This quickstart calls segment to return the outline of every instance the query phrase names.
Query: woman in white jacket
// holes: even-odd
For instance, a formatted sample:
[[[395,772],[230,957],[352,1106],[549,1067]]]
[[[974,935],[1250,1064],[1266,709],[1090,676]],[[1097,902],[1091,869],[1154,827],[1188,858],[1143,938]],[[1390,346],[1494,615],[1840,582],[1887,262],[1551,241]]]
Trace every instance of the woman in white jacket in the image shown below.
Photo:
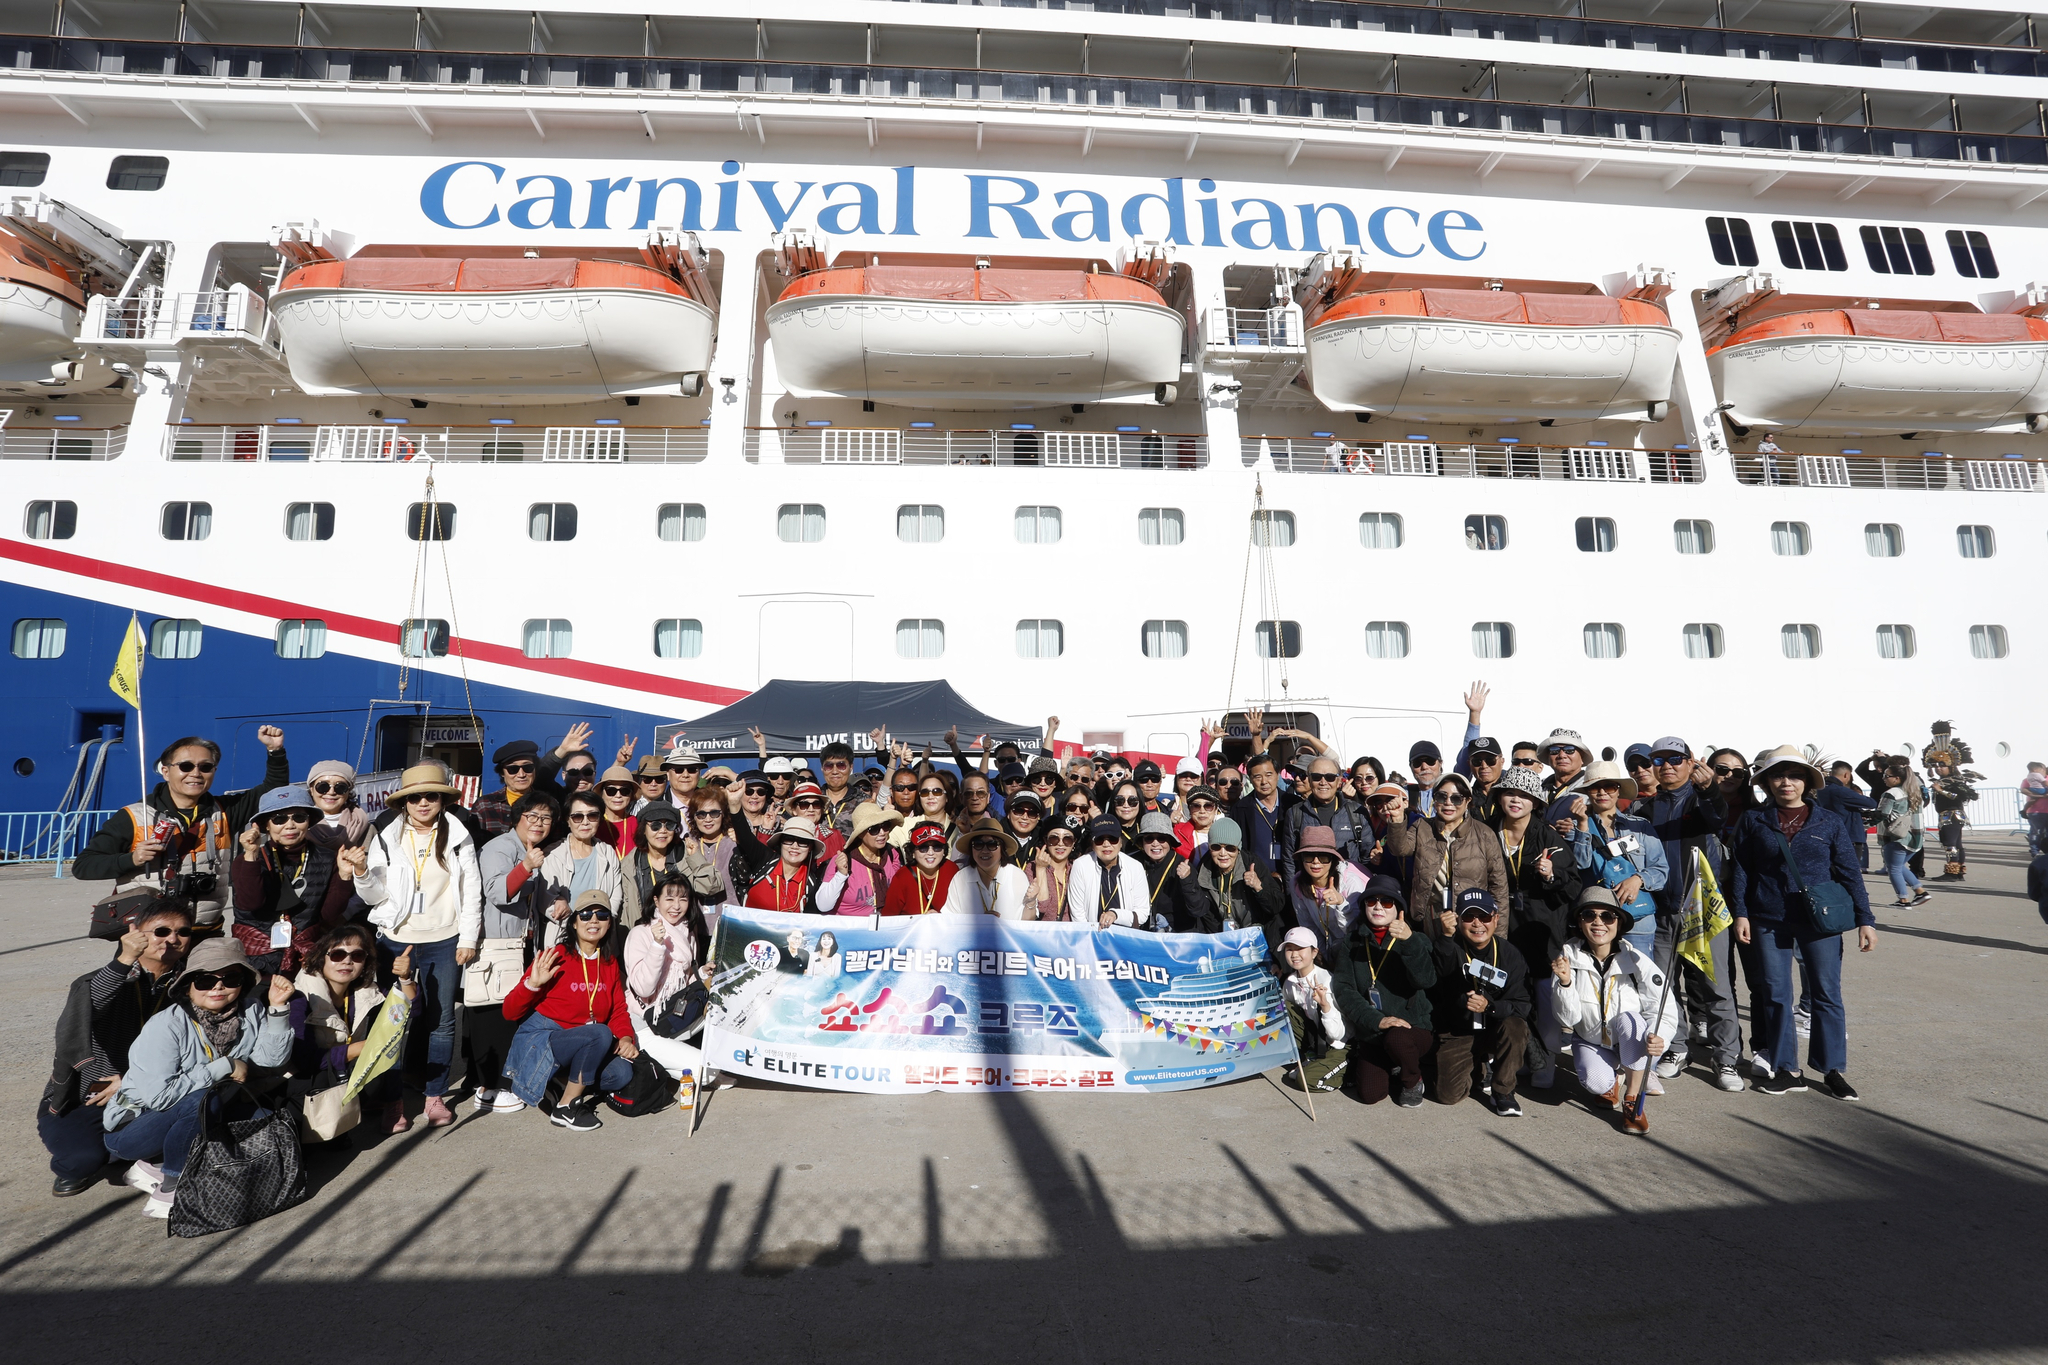
[[[966,866],[951,880],[942,913],[990,915],[1012,920],[1037,919],[1036,897],[1025,871],[1010,862],[1019,848],[1016,840],[997,820],[985,819],[973,828],[964,830],[955,838],[954,853],[966,860]]]
[[[1576,933],[1554,965],[1553,1005],[1558,1026],[1574,1038],[1573,1059],[1580,1082],[1592,1095],[1623,1110],[1625,1132],[1647,1133],[1647,1112],[1635,1103],[1649,1078],[1649,1060],[1662,1054],[1679,1023],[1677,1002],[1665,988],[1665,972],[1624,938],[1634,919],[1607,888],[1594,885],[1581,893],[1574,912]]]
[[[547,923],[536,944],[536,953],[561,942],[565,931],[563,927],[570,904],[586,890],[602,890],[612,905],[623,904],[623,871],[616,851],[600,836],[605,815],[602,800],[595,792],[578,792],[564,802],[566,837],[545,857],[540,870],[551,896]],[[624,928],[614,920],[614,947],[623,940]]]
[[[377,927],[379,955],[387,974],[392,960],[409,951],[420,993],[415,1023],[410,1032],[409,1049],[424,1047],[424,1117],[432,1127],[451,1125],[455,1120],[444,1099],[455,1040],[455,996],[461,970],[476,959],[482,935],[483,886],[475,844],[461,821],[445,813],[447,798],[460,793],[445,781],[439,764],[409,767],[389,801],[404,813],[359,850],[344,849],[336,856],[360,858],[366,865],[356,872],[357,896],[370,907],[369,920]]]
[[[1123,831],[1114,820],[1105,818],[1096,820],[1087,831],[1093,856],[1076,859],[1068,880],[1067,899],[1070,920],[1105,927],[1145,927],[1151,920],[1149,889],[1142,863],[1122,851]]]

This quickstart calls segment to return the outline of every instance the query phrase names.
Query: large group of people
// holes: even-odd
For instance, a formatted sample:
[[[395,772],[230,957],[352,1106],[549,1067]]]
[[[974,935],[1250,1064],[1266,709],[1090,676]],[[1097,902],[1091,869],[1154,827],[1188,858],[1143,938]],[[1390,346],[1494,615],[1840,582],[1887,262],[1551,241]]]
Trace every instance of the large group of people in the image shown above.
[[[470,804],[441,764],[413,765],[375,811],[360,803],[351,766],[324,758],[294,782],[280,730],[266,726],[263,782],[227,798],[211,793],[221,751],[210,739],[180,738],[159,755],[160,784],[97,831],[73,868],[81,880],[111,882],[124,914],[113,960],[73,984],[57,1028],[55,1069],[36,1114],[61,1196],[116,1174],[167,1217],[196,1133],[222,1106],[291,1107],[307,1144],[457,1122],[450,1098],[467,1091],[479,1115],[535,1108],[568,1133],[600,1128],[597,1103],[657,1067],[690,1105],[698,1084],[726,1083],[690,1041],[703,1024],[718,919],[727,905],[826,917],[967,914],[1182,934],[1261,931],[1297,1044],[1288,1084],[1403,1107],[1478,1099],[1500,1117],[1520,1117],[1519,1095],[1569,1085],[1624,1132],[1648,1130],[1647,1098],[1690,1071],[1722,1091],[1817,1092],[1850,1101],[1842,956],[1875,948],[1869,831],[1900,910],[1925,906],[1921,810],[1935,805],[1948,878],[1962,878],[1968,750],[1940,727],[1927,751],[1828,764],[1791,745],[1750,753],[1669,736],[1596,753],[1573,729],[1506,744],[1484,732],[1487,688],[1475,683],[1451,763],[1432,740],[1412,745],[1403,771],[1370,755],[1344,759],[1316,736],[1248,715],[1248,736],[1203,725],[1200,752],[1174,761],[1077,748],[1056,759],[1057,716],[1034,757],[1007,743],[963,753],[956,733],[920,752],[875,730],[866,760],[843,742],[803,756],[760,752],[753,766],[712,765],[685,743],[634,762],[631,738],[604,760],[581,723],[551,748],[515,739],[491,753],[497,784]],[[1700,960],[1678,954],[1682,919],[1718,894],[1730,913]],[[365,1084],[345,1088],[380,1019],[402,1031],[397,1063]],[[2048,768],[2030,797],[2048,818]]]

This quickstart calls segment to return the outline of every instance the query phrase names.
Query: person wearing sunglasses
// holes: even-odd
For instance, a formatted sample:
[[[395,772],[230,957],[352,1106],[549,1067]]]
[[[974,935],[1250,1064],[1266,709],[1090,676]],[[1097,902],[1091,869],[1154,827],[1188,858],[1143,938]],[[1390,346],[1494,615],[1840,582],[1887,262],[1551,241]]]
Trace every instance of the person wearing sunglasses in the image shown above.
[[[1566,943],[1564,954],[1551,965],[1553,1009],[1560,1028],[1573,1036],[1572,1058],[1579,1083],[1595,1102],[1622,1111],[1623,1132],[1647,1134],[1647,1108],[1640,1103],[1650,1079],[1650,1060],[1663,1054],[1678,1025],[1678,1006],[1665,990],[1664,974],[1648,954],[1626,939],[1635,918],[1606,887],[1593,884],[1579,894],[1574,913],[1575,936]]]
[[[1212,933],[1222,928],[1216,907],[1207,897],[1190,895],[1193,864],[1179,854],[1179,839],[1169,815],[1157,810],[1145,812],[1140,821],[1138,857],[1143,866],[1147,883],[1148,911],[1145,926],[1157,932]]]
[[[157,883],[165,894],[187,902],[201,927],[219,926],[223,919],[237,834],[253,817],[263,794],[291,782],[282,729],[264,724],[256,733],[267,754],[263,777],[256,786],[223,800],[210,791],[221,763],[221,750],[213,741],[193,735],[175,740],[160,752],[156,768],[161,780],[145,799],[114,813],[94,834],[72,864],[72,875],[81,880],[113,880],[117,889],[137,879]]]
[[[847,849],[848,885],[835,906],[841,915],[870,915],[884,913],[890,886],[904,864],[903,856],[889,839],[901,816],[872,802],[862,802],[853,812]]]
[[[1067,890],[1080,840],[1086,829],[1087,819],[1068,817],[1044,829],[1031,852],[1028,871],[1031,880],[1032,902],[1041,921],[1070,919]]]
[[[552,946],[564,936],[572,903],[588,890],[602,891],[608,908],[624,900],[623,867],[614,849],[604,838],[604,810],[602,798],[592,789],[573,794],[563,803],[562,830],[566,836],[545,855],[540,870],[551,898],[547,921],[534,947]]]
[[[1242,832],[1232,818],[1221,815],[1203,829],[1203,840],[1195,854],[1193,870],[1182,890],[1191,907],[1191,917],[1213,924],[1212,932],[1238,928],[1260,927],[1266,933],[1269,949],[1275,950],[1285,927],[1280,923],[1287,904],[1285,888],[1276,877],[1262,876],[1254,865],[1242,855]]]
[[[732,898],[733,869],[738,847],[727,795],[714,788],[701,788],[691,794],[682,812],[682,874],[691,882],[694,896],[714,925],[719,910]]]
[[[745,903],[748,907],[790,913],[831,914],[850,877],[845,854],[832,854],[812,819],[806,816],[792,816],[769,842],[773,859],[746,890]]]
[[[1546,780],[1546,789],[1553,799],[1566,792],[1577,790],[1583,783],[1583,773],[1595,757],[1576,731],[1558,727],[1542,743],[1540,754],[1552,773]]]
[[[1485,890],[1497,906],[1508,903],[1509,892],[1506,863],[1500,840],[1493,828],[1471,817],[1471,788],[1467,779],[1456,772],[1443,775],[1432,789],[1433,813],[1426,819],[1410,821],[1399,798],[1390,801],[1383,853],[1409,862],[1407,899],[1412,926],[1435,932],[1440,912],[1455,907],[1458,894],[1471,889]]]
[[[588,746],[593,730],[587,722],[576,722],[570,726],[554,750],[541,758],[537,774],[537,782],[560,801],[577,791],[590,789],[595,786],[599,769],[598,759]]]
[[[821,786],[815,782],[805,781],[794,785],[786,804],[789,815],[807,819],[823,839],[826,859],[834,857],[844,849],[845,839],[826,818],[828,798]]]
[[[1461,1103],[1473,1091],[1475,1078],[1490,1107],[1502,1118],[1523,1117],[1515,1092],[1531,1032],[1533,998],[1525,959],[1502,934],[1507,918],[1488,892],[1474,888],[1459,893],[1455,907],[1439,916],[1442,933],[1431,941],[1437,977],[1430,991],[1436,1048],[1437,1101],[1447,1105]]]
[[[305,785],[318,812],[318,819],[309,833],[312,840],[326,849],[361,845],[370,833],[371,820],[358,803],[355,792],[355,770],[340,760],[324,760],[314,764],[309,771]]]
[[[1371,877],[1359,898],[1359,915],[1349,935],[1339,943],[1330,963],[1333,993],[1352,1040],[1350,1051],[1351,1083],[1363,1104],[1375,1104],[1395,1093],[1397,1107],[1420,1107],[1425,1095],[1423,1063],[1434,1043],[1431,1005],[1427,992],[1436,982],[1435,960],[1426,940],[1410,927],[1404,894],[1395,879],[1383,875]]]
[[[1318,754],[1310,761],[1304,787],[1306,797],[1290,807],[1284,817],[1280,871],[1283,880],[1293,881],[1300,867],[1293,856],[1308,828],[1319,827],[1329,830],[1339,859],[1361,868],[1372,847],[1371,832],[1360,804],[1342,795],[1343,770],[1334,755]]]
[[[1063,786],[1057,761],[1048,755],[1040,755],[1033,758],[1028,766],[1025,786],[1038,796],[1048,811],[1056,808]]]
[[[1581,787],[1553,801],[1549,814],[1554,821],[1562,814],[1570,820],[1573,832],[1567,837],[1584,885],[1602,885],[1613,892],[1618,904],[1630,911],[1634,926],[1627,934],[1646,957],[1655,954],[1655,893],[1665,888],[1671,877],[1663,842],[1649,822],[1620,809],[1621,802],[1637,796],[1636,785],[1615,762],[1603,760],[1585,768]]]
[[[390,808],[403,813],[367,843],[367,867],[356,876],[356,894],[370,908],[369,921],[379,929],[378,948],[385,966],[408,950],[421,988],[419,1007],[408,1031],[409,1050],[423,1065],[426,1121],[437,1128],[455,1120],[444,1099],[455,1045],[455,995],[460,972],[477,959],[483,930],[483,888],[476,843],[467,826],[448,811],[449,801],[459,795],[438,764],[421,764],[404,770],[399,787],[387,800]]]
[[[625,977],[611,945],[613,918],[611,898],[601,889],[580,891],[565,918],[563,940],[540,953],[504,1001],[505,1016],[519,1021],[506,1064],[508,1085],[523,1102],[543,1108],[553,1125],[576,1133],[592,1132],[603,1126],[593,1112],[600,1095],[626,1087],[632,1076],[631,1061],[640,1054]],[[548,1085],[557,1072],[566,1073],[560,1098],[550,1107],[544,1103]]]
[[[669,801],[669,783],[660,755],[650,754],[642,758],[633,771],[637,790],[635,800],[628,813],[637,816],[645,805],[655,801]]]
[[[679,809],[699,787],[706,768],[706,760],[693,748],[678,742],[660,761],[660,767],[666,779],[669,803]]]
[[[1015,842],[1017,848],[1008,860],[1020,868],[1028,869],[1033,862],[1037,838],[1043,831],[1045,805],[1033,791],[1021,787],[1006,800],[1002,823]]]
[[[539,746],[532,740],[520,739],[501,745],[494,752],[492,762],[501,782],[499,789],[479,797],[473,810],[487,838],[498,838],[513,830],[518,804],[536,788],[539,766]]]
[[[1540,778],[1543,766],[1540,747],[1536,741],[1517,741],[1511,749],[1510,767],[1530,769],[1536,771]]]
[[[1223,804],[1217,792],[1208,786],[1191,786],[1182,797],[1179,808],[1183,817],[1174,823],[1181,856],[1198,860],[1209,836],[1209,831],[1222,815]]]
[[[1746,756],[1736,750],[1723,748],[1714,750],[1707,757],[1706,764],[1719,791],[1725,811],[1722,833],[1724,843],[1732,835],[1734,826],[1743,813],[1760,806]]]
[[[662,880],[683,876],[687,850],[683,841],[683,813],[664,800],[645,805],[636,817],[633,843],[623,851],[621,862],[622,901],[613,927],[620,941],[614,946],[622,951],[624,935],[652,915],[655,890]],[[708,859],[700,861],[700,874],[715,871]],[[721,882],[710,889],[722,889]]]
[[[110,962],[72,982],[57,1024],[52,1073],[36,1109],[38,1133],[50,1155],[54,1197],[70,1197],[96,1185],[108,1162],[103,1108],[120,1088],[131,1049],[146,1022],[167,1004],[169,989],[193,939],[192,912],[182,905],[159,900],[127,927]]]
[[[1359,901],[1369,879],[1355,864],[1342,857],[1334,832],[1325,825],[1311,824],[1304,829],[1290,861],[1297,870],[1287,883],[1293,922],[1314,932],[1324,961],[1330,961],[1336,947],[1347,937],[1359,911]]]
[[[1104,808],[1104,815],[1115,822],[1123,833],[1124,852],[1135,855],[1140,851],[1140,822],[1145,810],[1145,796],[1135,781],[1126,778],[1111,785]]]
[[[359,924],[340,924],[318,941],[297,973],[289,1018],[293,1041],[286,1091],[300,1106],[301,1132],[307,1141],[332,1141],[361,1124],[365,1105],[374,1106],[382,1117],[372,1130],[405,1131],[397,1070],[385,1071],[369,1083],[358,1096],[343,1103],[341,1094],[381,1009],[410,1009],[419,989],[412,977],[409,952],[393,960],[394,987],[403,1003],[393,1004],[377,984],[376,947],[371,931]]]
[[[633,847],[637,821],[631,812],[638,798],[638,786],[633,772],[621,763],[606,769],[595,788],[603,804],[604,816],[601,837],[623,856]]]
[[[892,842],[907,843],[909,832],[918,825],[937,824],[946,833],[949,843],[954,823],[950,790],[941,774],[928,768],[921,772],[915,792],[916,806],[892,837]]]
[[[1031,879],[1011,861],[1017,852],[1017,841],[997,819],[986,818],[976,825],[963,828],[954,841],[954,855],[965,864],[951,882],[941,909],[942,913],[992,916],[1011,920],[1038,919],[1039,909],[1031,894]]]
[[[1091,923],[1101,927],[1145,928],[1150,919],[1149,887],[1142,862],[1125,853],[1125,831],[1117,820],[1106,815],[1094,821],[1086,831],[1090,856],[1075,861],[1068,882],[1068,918],[1079,923]]]
[[[319,813],[307,788],[290,784],[263,794],[255,819],[239,835],[240,854],[231,865],[233,896],[233,932],[258,971],[295,974],[320,937],[346,916],[357,872],[365,865],[366,855],[360,847],[330,849],[312,838]]]
[[[463,1016],[467,1033],[470,1081],[478,1113],[515,1112],[527,1106],[504,1085],[504,1069],[516,1024],[506,1019],[501,1006],[549,928],[549,914],[557,899],[543,869],[550,851],[565,825],[560,806],[546,790],[532,790],[519,801],[513,830],[486,843],[478,856],[484,887],[483,933],[477,958],[462,974]]]
[[[103,1112],[108,1154],[133,1164],[124,1181],[149,1192],[142,1209],[146,1217],[167,1219],[190,1152],[206,1115],[236,1119],[247,1116],[246,1091],[242,1103],[230,1105],[218,1085],[224,1081],[248,1082],[256,1069],[282,1068],[289,1060],[292,1041],[288,1003],[294,991],[290,977],[272,976],[267,991],[259,988],[260,978],[233,937],[215,937],[195,945],[169,989],[167,1003],[145,1023],[129,1051],[128,1066]]]

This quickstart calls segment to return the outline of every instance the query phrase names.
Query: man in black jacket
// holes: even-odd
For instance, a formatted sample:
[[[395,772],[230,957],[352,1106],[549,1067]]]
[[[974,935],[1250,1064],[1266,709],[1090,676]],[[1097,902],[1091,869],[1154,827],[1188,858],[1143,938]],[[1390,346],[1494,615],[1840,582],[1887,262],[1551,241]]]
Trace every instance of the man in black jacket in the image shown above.
[[[1371,828],[1361,807],[1341,793],[1342,771],[1336,759],[1324,753],[1311,762],[1306,779],[1307,798],[1290,808],[1285,815],[1280,865],[1283,880],[1291,882],[1295,873],[1294,850],[1299,844],[1302,831],[1312,824],[1327,827],[1334,833],[1339,857],[1362,869],[1373,842]]]
[[[1255,865],[1263,877],[1281,876],[1283,853],[1291,857],[1292,841],[1285,838],[1286,817],[1296,798],[1280,789],[1276,759],[1269,752],[1261,751],[1248,758],[1245,768],[1250,788],[1228,812],[1242,831],[1244,855]]]
[[[1460,893],[1455,909],[1442,912],[1443,935],[1432,942],[1436,962],[1435,983],[1429,990],[1436,1035],[1437,1101],[1458,1104],[1470,1093],[1475,1066],[1489,1070],[1491,1106],[1502,1117],[1520,1117],[1522,1113],[1514,1093],[1528,1037],[1533,1004],[1526,966],[1520,952],[1495,933],[1501,919],[1492,895],[1476,887]]]
[[[1850,826],[1861,849],[1863,870],[1872,871],[1870,846],[1868,840],[1868,822],[1878,803],[1856,786],[1854,769],[1847,762],[1838,760],[1830,766],[1827,782],[1810,794],[1811,803],[1839,814]]]

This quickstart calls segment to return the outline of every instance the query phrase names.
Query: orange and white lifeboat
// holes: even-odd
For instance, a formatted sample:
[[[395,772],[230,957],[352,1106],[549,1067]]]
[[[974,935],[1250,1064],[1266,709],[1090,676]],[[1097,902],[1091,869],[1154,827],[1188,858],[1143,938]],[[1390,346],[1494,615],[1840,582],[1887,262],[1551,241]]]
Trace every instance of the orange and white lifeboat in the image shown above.
[[[1641,288],[1634,297],[1609,297],[1590,284],[1411,277],[1365,272],[1341,260],[1313,262],[1300,291],[1304,310],[1307,382],[1316,399],[1329,409],[1448,421],[1513,418],[1662,420],[1668,409],[1680,337],[1658,299],[1669,290],[1661,286]]]
[[[270,303],[294,382],[308,394],[377,396],[468,403],[559,403],[629,396],[698,394],[712,359],[716,298],[704,277],[702,251],[691,241],[679,270],[676,251],[644,262],[581,254],[432,257],[419,248],[372,249],[345,260],[312,259],[286,274]]]
[[[780,381],[795,397],[854,397],[911,407],[964,409],[1123,401],[1171,403],[1176,397],[1187,320],[1165,301],[1156,282],[1106,268],[1106,263],[1032,259],[842,256],[829,267],[804,270],[805,256],[785,250],[795,276],[765,313]]]
[[[1848,307],[1800,307],[1806,301],[1780,295],[1766,317],[1737,317],[1728,338],[1708,350],[1709,369],[1730,421],[1740,426],[1879,434],[1921,431],[2048,430],[2048,320],[2015,314],[1983,314],[1970,305],[1854,302]]]
[[[70,266],[14,233],[0,231],[0,388],[48,393],[55,388],[69,388],[78,368],[75,360],[87,296]]]

